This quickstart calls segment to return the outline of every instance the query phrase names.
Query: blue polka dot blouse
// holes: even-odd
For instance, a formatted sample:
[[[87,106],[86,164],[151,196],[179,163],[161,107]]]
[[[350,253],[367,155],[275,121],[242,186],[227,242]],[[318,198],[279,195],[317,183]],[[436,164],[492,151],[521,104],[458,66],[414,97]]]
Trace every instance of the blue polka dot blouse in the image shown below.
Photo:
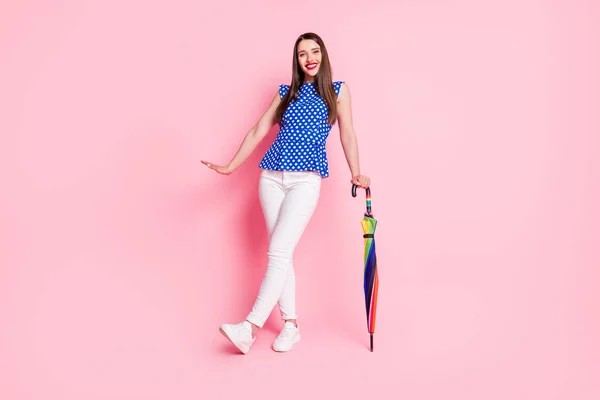
[[[316,171],[323,177],[329,177],[328,162],[326,151],[326,141],[333,126],[327,124],[328,114],[328,108],[325,102],[317,93],[312,82],[303,84],[298,91],[298,98],[291,101],[283,116],[279,131],[275,140],[258,166],[263,169],[286,171]],[[280,85],[279,90],[280,99],[289,91],[289,85]],[[337,81],[333,85],[337,99],[343,81]]]

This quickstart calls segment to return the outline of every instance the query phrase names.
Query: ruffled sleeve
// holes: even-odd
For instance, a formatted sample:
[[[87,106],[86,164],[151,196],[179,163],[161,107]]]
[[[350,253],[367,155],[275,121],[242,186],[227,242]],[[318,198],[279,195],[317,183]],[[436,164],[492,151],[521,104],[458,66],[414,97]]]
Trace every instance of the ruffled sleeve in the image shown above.
[[[283,99],[283,98],[287,93],[289,90],[289,86],[287,85],[283,85],[283,84],[279,86],[279,90],[280,98]]]
[[[339,95],[339,94],[341,87],[344,82],[345,81],[335,81],[337,82],[333,82],[333,86],[335,91],[336,99]]]

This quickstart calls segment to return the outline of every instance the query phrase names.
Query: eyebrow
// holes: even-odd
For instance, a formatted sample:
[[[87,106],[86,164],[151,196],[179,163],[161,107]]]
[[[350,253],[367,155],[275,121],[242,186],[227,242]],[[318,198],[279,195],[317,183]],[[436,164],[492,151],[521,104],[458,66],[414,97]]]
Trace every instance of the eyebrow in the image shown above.
[[[315,48],[311,48],[310,50],[320,50],[320,47],[313,47]],[[298,50],[298,54],[305,51],[307,50],[300,50],[299,52]]]

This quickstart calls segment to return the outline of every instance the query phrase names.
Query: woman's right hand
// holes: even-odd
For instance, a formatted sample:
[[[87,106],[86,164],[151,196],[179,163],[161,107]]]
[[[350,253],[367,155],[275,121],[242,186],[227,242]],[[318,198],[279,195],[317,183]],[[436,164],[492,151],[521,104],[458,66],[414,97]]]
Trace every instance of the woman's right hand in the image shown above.
[[[209,168],[215,171],[220,174],[226,175],[230,175],[233,172],[229,166],[224,166],[216,165],[212,163],[202,160],[201,162],[207,166]]]
[[[213,165],[215,164],[202,160],[201,162],[211,169],[220,174],[229,175],[242,165],[247,158],[254,150],[258,144],[265,136],[274,124],[275,122],[276,109],[280,103],[280,98],[279,91],[277,90],[269,107],[255,126],[247,133],[238,150],[227,166]]]

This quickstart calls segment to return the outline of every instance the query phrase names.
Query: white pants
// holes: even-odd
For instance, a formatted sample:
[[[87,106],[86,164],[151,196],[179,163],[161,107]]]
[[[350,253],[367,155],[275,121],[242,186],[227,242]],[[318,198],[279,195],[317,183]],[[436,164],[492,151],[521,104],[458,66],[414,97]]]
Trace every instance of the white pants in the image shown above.
[[[262,328],[273,308],[278,302],[282,319],[296,319],[295,296],[295,276],[293,266],[293,256],[294,250],[317,206],[322,178],[317,172],[301,172],[262,170],[259,181],[259,196],[269,235],[268,265],[256,299],[252,309],[247,317],[248,321]]]

